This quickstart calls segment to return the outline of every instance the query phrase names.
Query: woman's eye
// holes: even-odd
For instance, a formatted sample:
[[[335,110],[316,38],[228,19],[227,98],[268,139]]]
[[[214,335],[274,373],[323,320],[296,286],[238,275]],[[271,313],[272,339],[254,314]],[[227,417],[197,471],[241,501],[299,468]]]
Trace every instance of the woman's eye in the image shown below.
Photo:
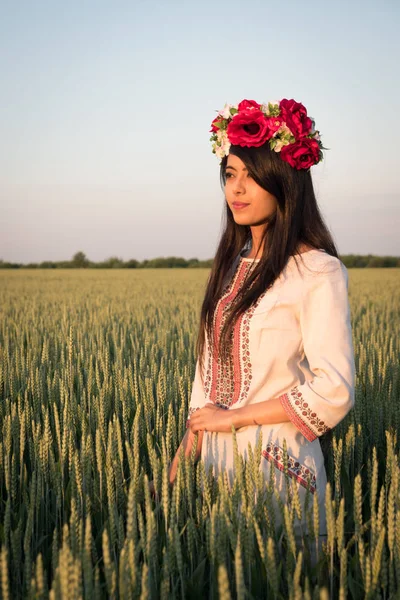
[[[226,180],[227,179],[233,177],[233,174],[231,173],[225,173]],[[248,178],[252,178],[252,177],[248,172],[247,176]]]
[[[227,180],[234,177],[235,176],[231,173],[225,173],[225,176],[226,180]],[[252,180],[252,176],[249,174],[246,175],[247,178],[251,178]]]

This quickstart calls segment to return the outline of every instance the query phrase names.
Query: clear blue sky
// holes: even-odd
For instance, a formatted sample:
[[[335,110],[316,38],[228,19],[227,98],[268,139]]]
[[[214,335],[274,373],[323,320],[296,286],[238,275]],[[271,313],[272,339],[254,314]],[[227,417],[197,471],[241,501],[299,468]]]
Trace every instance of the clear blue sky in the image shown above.
[[[265,101],[287,97],[304,103],[321,133],[326,150],[324,162],[312,169],[320,207],[341,253],[400,254],[399,80],[398,76],[400,11],[398,1],[311,1],[192,1],[68,2],[3,2],[0,17],[1,112],[0,117],[0,259],[23,262],[68,259],[80,249],[93,261],[117,255],[124,259],[176,255],[186,257],[210,258],[214,255],[220,231],[224,199],[219,183],[218,159],[212,154],[209,139],[210,122],[225,102],[236,103],[245,98]]]

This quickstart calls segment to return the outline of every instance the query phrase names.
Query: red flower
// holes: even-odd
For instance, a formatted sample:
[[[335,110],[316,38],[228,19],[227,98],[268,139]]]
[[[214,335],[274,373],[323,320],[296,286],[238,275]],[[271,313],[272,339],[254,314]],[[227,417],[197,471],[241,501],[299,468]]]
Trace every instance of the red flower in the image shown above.
[[[270,116],[272,117],[267,117],[268,123],[269,128],[272,133],[270,137],[272,137],[274,133],[276,133],[281,126],[283,122],[283,121],[280,116]]]
[[[312,120],[308,117],[306,108],[301,104],[292,99],[290,100],[282,99],[279,106],[280,110],[280,116],[290,129],[295,138],[301,138],[308,135],[311,131],[312,125]]]
[[[306,169],[319,162],[320,156],[320,150],[318,142],[312,138],[303,138],[293,143],[282,147],[280,154],[282,159],[289,163],[293,167],[297,169]]]
[[[247,99],[243,100],[238,104],[238,111],[241,111],[249,108],[253,108],[260,109],[260,106],[262,106],[253,100],[245,100]]]
[[[228,138],[231,144],[250,147],[252,146],[259,147],[269,140],[281,125],[281,119],[274,117],[268,117],[260,110],[254,107],[250,107],[240,111],[233,117],[228,126],[227,130]]]

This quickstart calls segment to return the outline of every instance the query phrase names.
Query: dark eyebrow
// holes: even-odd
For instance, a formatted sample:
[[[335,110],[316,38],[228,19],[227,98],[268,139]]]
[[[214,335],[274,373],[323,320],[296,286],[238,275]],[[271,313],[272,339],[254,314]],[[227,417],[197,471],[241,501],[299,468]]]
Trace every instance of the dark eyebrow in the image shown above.
[[[237,169],[232,166],[228,165],[227,164],[226,169],[231,169],[235,171],[237,171]],[[245,167],[241,170],[246,171],[247,171],[247,168]]]

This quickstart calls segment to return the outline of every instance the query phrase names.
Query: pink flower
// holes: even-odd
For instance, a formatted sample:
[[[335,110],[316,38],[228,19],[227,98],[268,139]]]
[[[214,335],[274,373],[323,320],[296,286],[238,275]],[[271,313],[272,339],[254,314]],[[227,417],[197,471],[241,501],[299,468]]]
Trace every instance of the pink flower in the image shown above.
[[[283,125],[283,121],[282,121],[281,117],[272,116],[267,118],[269,125],[269,129],[272,133],[273,134],[269,137],[272,137],[280,130]]]

